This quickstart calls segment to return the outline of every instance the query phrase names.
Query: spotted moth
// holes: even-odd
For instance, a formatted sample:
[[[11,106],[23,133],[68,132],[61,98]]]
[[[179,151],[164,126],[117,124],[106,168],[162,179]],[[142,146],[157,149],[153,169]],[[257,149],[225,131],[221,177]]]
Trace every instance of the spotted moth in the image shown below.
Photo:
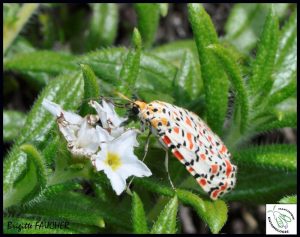
[[[231,190],[234,186],[236,182],[236,175],[237,167],[231,163],[230,158],[231,156],[226,147],[218,136],[210,130],[207,124],[194,113],[184,109],[165,102],[158,101],[154,101],[148,104],[139,100],[132,102],[132,112],[139,117],[142,127],[150,127],[151,133],[155,135],[166,149],[170,149],[174,156],[185,166],[188,171],[196,180],[203,190],[209,194],[210,198],[216,200],[223,194]]]

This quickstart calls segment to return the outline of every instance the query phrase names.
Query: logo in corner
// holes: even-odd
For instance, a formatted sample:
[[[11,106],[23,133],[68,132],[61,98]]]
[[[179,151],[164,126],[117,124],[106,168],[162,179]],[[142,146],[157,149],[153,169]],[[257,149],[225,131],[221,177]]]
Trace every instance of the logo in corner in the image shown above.
[[[297,232],[297,219],[296,221],[297,215],[296,211],[297,207],[296,204],[267,204],[266,207],[266,234],[296,234]]]

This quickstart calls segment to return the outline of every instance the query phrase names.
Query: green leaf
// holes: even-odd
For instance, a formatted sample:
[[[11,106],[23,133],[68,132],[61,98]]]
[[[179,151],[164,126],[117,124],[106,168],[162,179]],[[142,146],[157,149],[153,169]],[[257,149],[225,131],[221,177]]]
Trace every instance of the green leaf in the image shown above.
[[[224,48],[218,45],[212,45],[208,47],[214,52],[214,53],[220,61],[223,66],[224,69],[231,80],[232,85],[237,94],[236,97],[236,101],[235,99],[236,106],[240,106],[240,127],[241,133],[243,133],[247,127],[248,121],[249,106],[248,101],[248,97],[243,78],[242,77],[239,67],[235,61],[229,50],[227,50]],[[239,126],[235,124],[234,124],[234,126]]]
[[[296,71],[294,71],[294,72],[291,76],[290,81],[287,85],[278,90],[270,95],[268,99],[268,106],[271,107],[279,103],[292,96],[296,96],[297,86],[296,75]]]
[[[253,3],[240,3],[238,4],[234,4],[227,21],[225,25],[225,30],[226,34],[225,38],[240,50],[246,53],[250,51],[255,45],[263,27],[270,5],[271,4]],[[274,4],[274,8],[275,8],[278,16],[283,17],[287,13],[289,4],[284,3],[280,4]]]
[[[206,12],[204,8],[199,4],[189,4],[188,7],[189,20],[191,24],[192,28],[198,51],[201,68],[201,74],[203,79],[205,96],[206,104],[206,110],[207,122],[214,132],[220,135],[222,131],[223,124],[227,110],[228,92],[228,88],[229,84],[225,74],[222,70],[218,69],[218,63],[214,55],[207,48],[208,45],[218,43],[217,35],[214,27],[209,16]]]
[[[16,15],[13,19],[6,14],[6,16],[5,20],[8,20],[8,22],[4,22],[3,29],[3,55],[4,55],[6,51],[21,31],[26,23],[27,23],[29,19],[32,15],[38,8],[40,4],[32,3],[22,5],[19,9],[18,7],[13,10],[10,15],[11,16],[12,14],[16,14]],[[18,10],[17,14],[16,11],[16,10]]]
[[[292,14],[289,19],[285,24],[280,33],[279,48],[276,56],[276,60],[274,76],[274,84],[272,89],[272,93],[276,92],[295,81],[295,77],[297,69],[296,70],[297,62],[297,11],[295,10]]]
[[[11,57],[16,54],[21,53],[27,53],[34,52],[36,50],[31,44],[28,40],[21,36],[18,36],[15,41],[7,51],[5,57],[5,59]]]
[[[161,212],[157,220],[153,225],[152,229],[151,230],[151,234],[175,234],[176,232],[176,219],[178,208],[178,200],[176,194],[167,204]]]
[[[59,217],[73,222],[83,224],[92,225],[103,228],[105,225],[101,212],[101,210],[98,206],[95,200],[89,197],[79,193],[68,192],[64,192],[43,200],[31,206],[26,206],[22,207],[20,211],[23,213],[26,213],[41,217],[48,218],[55,218]]]
[[[216,234],[220,231],[226,222],[227,220],[227,215],[228,211],[227,206],[225,202],[221,200],[214,201],[210,200],[204,200],[195,194],[189,191],[177,189],[177,193],[178,197],[183,203],[192,207],[196,211],[198,215],[209,227],[212,233]]]
[[[270,145],[260,146],[243,149],[238,152],[233,154],[234,163],[235,161],[238,166],[261,167],[265,169],[287,171],[297,171],[297,150],[295,145],[277,144],[279,145]]]
[[[41,150],[47,146],[58,135],[49,133],[56,124],[53,116],[41,106],[44,97],[57,103],[67,110],[76,108],[80,102],[83,92],[83,84],[81,75],[78,73],[72,73],[72,74],[60,76],[50,82],[40,95],[28,115],[25,124],[12,149],[4,161],[3,174],[4,181],[3,182],[4,193],[8,194],[13,188],[14,180],[23,172],[26,167],[27,155],[20,150],[19,146],[24,143],[34,143],[38,149]],[[49,158],[53,160],[53,157]]]
[[[128,53],[125,61],[120,72],[120,77],[119,81],[120,85],[118,89],[122,94],[123,92],[126,96],[130,96],[135,89],[135,83],[139,73],[140,65],[141,54],[142,42],[141,37],[139,31],[135,28],[133,32],[133,35],[132,40],[135,47],[135,50],[129,51]]]
[[[161,183],[156,179],[152,178],[150,178],[136,179],[138,178],[134,179],[133,183],[135,183],[142,186],[148,190],[152,192],[158,193],[162,195],[173,197],[175,192],[174,191],[172,188],[168,187]]]
[[[193,73],[192,61],[192,57],[188,50],[187,52],[183,53],[182,63],[178,71],[174,80],[174,98],[176,98],[176,105],[179,105],[178,106],[187,104],[187,101],[190,101],[192,96],[190,95],[196,94],[199,90],[199,86],[197,89],[197,83],[195,86],[194,82],[194,77],[192,76],[196,74]]]
[[[252,75],[249,81],[249,89],[254,103],[259,103],[261,99],[266,97],[266,95],[270,92],[273,82],[272,74],[274,69],[276,53],[277,54],[279,33],[278,18],[276,15],[275,10],[271,8],[265,22],[262,34],[261,35],[260,40],[257,51],[256,58],[252,65]]]
[[[278,203],[285,204],[297,204],[297,195],[292,195],[294,196],[288,196],[284,197],[278,201]]]
[[[132,201],[132,214],[133,228],[133,232],[137,234],[144,234],[148,233],[148,229],[147,222],[144,209],[143,204],[139,197],[137,193],[134,192],[133,194]]]
[[[136,83],[136,87],[139,91],[145,89],[148,91],[151,90],[158,92],[156,93],[163,92],[165,96],[165,91],[170,91],[172,87],[171,86],[176,73],[176,67],[172,65],[167,61],[148,53],[142,53],[140,61],[140,69]],[[121,68],[126,58],[127,52],[124,48],[108,48],[110,49],[100,50],[88,54],[78,58],[76,62],[81,63],[88,64],[92,69],[95,73],[97,77],[106,82],[111,84],[115,87],[119,78]],[[112,94],[111,87],[109,87],[107,92],[111,95]],[[141,99],[147,99],[146,97]]]
[[[252,203],[259,203],[263,204],[270,203],[275,203],[284,195],[294,194],[297,189],[297,181],[296,172],[291,172],[270,170],[257,167],[252,167],[254,168],[239,166],[237,174],[237,183],[233,190],[225,195],[222,199],[229,201],[244,201]]]
[[[278,104],[271,110],[267,110],[266,112],[268,117],[272,119],[267,119],[261,123],[254,121],[254,122],[259,124],[252,130],[258,132],[262,132],[286,127],[297,128],[297,99],[291,97],[287,99]],[[261,118],[257,117],[259,118],[255,120],[260,120]]]
[[[11,70],[19,72],[42,72],[51,74],[56,75],[60,73],[65,71],[67,72],[76,70],[77,66],[74,62],[74,56],[64,53],[60,52],[46,51],[34,51],[36,52],[24,53],[16,54],[9,58],[4,61],[4,70]]]
[[[18,111],[8,110],[4,110],[3,113],[3,141],[8,142],[10,142],[17,138],[19,133],[21,129],[24,125],[26,119],[26,115],[23,113]]]
[[[151,3],[135,3],[134,6],[137,14],[138,22],[138,27],[139,31],[141,34],[144,45],[147,48],[151,47],[151,46],[155,39],[156,33],[158,27],[160,10],[160,6],[159,4]],[[151,16],[151,18],[148,17]]]
[[[29,200],[35,196],[45,187],[46,183],[46,175],[42,157],[40,153],[31,145],[27,144],[21,146],[20,149],[19,158],[18,162],[10,163],[5,160],[4,179],[3,183],[5,192],[4,195],[4,208]]]
[[[83,103],[80,110],[80,114],[83,116],[88,115],[86,114],[91,114],[95,113],[94,109],[91,108],[88,104],[89,100],[97,98],[101,97],[100,96],[100,92],[99,87],[96,76],[95,75],[92,69],[87,65],[81,64],[81,68],[83,76],[84,82],[84,94]]]
[[[91,20],[89,24],[88,34],[86,41],[86,47],[88,51],[98,48],[102,46],[107,46],[112,45],[116,37],[118,22],[118,8],[117,4],[112,3],[108,3],[98,4],[91,3],[90,5],[92,9],[92,13]]]

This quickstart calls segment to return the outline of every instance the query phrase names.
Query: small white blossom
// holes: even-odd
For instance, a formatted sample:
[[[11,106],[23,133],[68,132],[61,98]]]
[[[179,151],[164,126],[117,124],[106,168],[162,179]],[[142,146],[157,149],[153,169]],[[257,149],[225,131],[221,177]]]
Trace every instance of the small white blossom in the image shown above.
[[[64,111],[60,106],[48,100],[44,99],[42,105],[52,114],[57,117],[57,121],[60,132],[62,133],[68,143],[68,148],[72,154],[77,155],[90,156],[98,151],[108,141],[113,139],[106,130],[97,125],[95,128],[90,124],[93,124],[91,114],[83,118],[76,114],[68,111]]]
[[[97,112],[102,124],[103,128],[107,129],[113,137],[117,137],[121,135],[124,131],[124,127],[119,126],[123,123],[123,122],[127,120],[127,118],[123,118],[118,115],[114,109],[114,105],[110,102],[106,102],[103,98],[102,103],[102,105],[101,105],[95,101],[91,100],[89,103],[90,106],[94,108]]]
[[[103,170],[106,175],[109,179],[116,194],[119,195],[125,190],[126,186],[126,180],[129,176],[146,177],[153,175],[146,165],[136,157],[133,151],[134,146],[138,145],[136,138],[138,131],[134,129],[130,129],[117,138],[107,143],[107,146],[103,147],[97,154],[92,156],[92,160],[95,166],[97,171]]]

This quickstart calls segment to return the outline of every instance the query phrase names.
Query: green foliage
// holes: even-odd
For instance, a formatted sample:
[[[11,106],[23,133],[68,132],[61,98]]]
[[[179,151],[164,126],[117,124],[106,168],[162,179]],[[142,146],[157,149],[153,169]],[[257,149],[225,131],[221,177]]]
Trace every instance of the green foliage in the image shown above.
[[[141,32],[142,39],[146,48],[150,47],[155,39],[156,33],[158,26],[159,21],[159,17],[161,6],[160,4],[144,3],[138,3],[134,5],[136,10],[138,21],[138,27],[140,34]],[[151,20],[149,20],[149,16],[151,16]]]
[[[117,31],[118,17],[118,7],[115,3],[99,4],[94,4],[90,4],[92,11],[91,22],[90,20],[89,27],[86,42],[86,49],[91,50],[97,48],[101,46],[107,46],[111,45],[114,41],[116,36]]]
[[[143,204],[137,193],[134,192],[133,194],[132,203],[132,216],[133,228],[133,232],[137,234],[144,234],[148,233],[147,221],[146,219],[145,212],[143,206]]]
[[[155,223],[154,223],[150,233],[153,234],[175,234],[176,232],[176,219],[178,207],[178,201],[177,196],[173,196],[175,197],[173,198],[169,201],[161,212],[158,218]]]
[[[213,54],[206,48],[211,44],[216,44],[218,41],[217,35],[214,27],[209,16],[206,12],[204,8],[199,4],[188,4],[189,20],[193,30],[195,41],[197,46],[200,64],[201,64],[201,73],[204,83],[204,90],[206,102],[206,106],[205,106],[207,121],[208,125],[216,132],[220,134],[222,130],[222,126],[224,121],[227,109],[228,81],[225,74],[222,70],[215,70],[216,65],[218,68],[218,63],[215,58]]]
[[[27,116],[23,113],[18,111],[9,110],[5,110],[4,112],[3,110],[3,140],[6,142],[10,142],[17,138],[21,128],[22,128],[25,123],[26,117]]]
[[[178,205],[183,204],[191,207],[205,224],[211,233],[219,233],[230,217],[228,210],[232,201],[242,202],[246,204],[285,203],[296,203],[297,172],[296,157],[297,149],[295,144],[264,144],[251,139],[261,134],[286,127],[297,128],[296,82],[297,68],[297,8],[290,4],[234,4],[225,26],[225,38],[219,38],[210,16],[201,4],[188,4],[188,17],[194,38],[171,42],[153,48],[159,23],[160,16],[168,18],[168,4],[140,3],[131,6],[137,15],[137,27],[129,27],[126,21],[123,26],[132,36],[131,48],[115,47],[114,42],[118,42],[119,4],[87,4],[83,7],[73,6],[75,10],[66,4],[4,4],[4,109],[3,134],[4,142],[11,147],[3,162],[4,233],[46,233],[180,233],[180,220],[177,215]],[[176,189],[170,186],[163,165],[164,152],[155,139],[151,138],[146,163],[154,174],[147,178],[135,178],[132,185],[133,195],[116,196],[103,172],[96,172],[90,160],[82,157],[73,157],[67,149],[67,145],[59,131],[54,117],[40,105],[44,98],[48,99],[58,104],[65,110],[79,113],[83,116],[95,112],[86,103],[91,99],[115,96],[115,92],[121,92],[131,98],[136,97],[147,102],[161,100],[183,107],[200,115],[224,142],[232,154],[232,162],[238,166],[236,187],[220,200],[212,201],[201,189],[195,180],[176,159],[170,159],[169,170]],[[70,223],[69,229],[53,230],[26,230],[8,229],[9,222],[32,223],[43,220],[66,221]],[[24,101],[26,107],[18,107],[23,95],[32,95],[35,103]],[[139,158],[143,157],[144,149],[142,145],[134,151]],[[146,135],[142,133],[139,137],[140,144],[144,144]],[[33,23],[23,28],[29,17]],[[133,126],[138,127],[138,122],[132,122]],[[290,17],[287,10],[292,9]],[[36,17],[30,18],[34,12]]]
[[[281,199],[280,199],[278,203],[285,204],[297,204],[297,195],[292,195],[294,196],[287,196]]]
[[[83,76],[84,82],[84,101],[81,107],[80,114],[83,116],[94,113],[94,112],[88,104],[88,100],[92,98],[99,98],[100,96],[100,92],[96,76],[95,75],[91,68],[87,65],[81,64],[81,68]]]

